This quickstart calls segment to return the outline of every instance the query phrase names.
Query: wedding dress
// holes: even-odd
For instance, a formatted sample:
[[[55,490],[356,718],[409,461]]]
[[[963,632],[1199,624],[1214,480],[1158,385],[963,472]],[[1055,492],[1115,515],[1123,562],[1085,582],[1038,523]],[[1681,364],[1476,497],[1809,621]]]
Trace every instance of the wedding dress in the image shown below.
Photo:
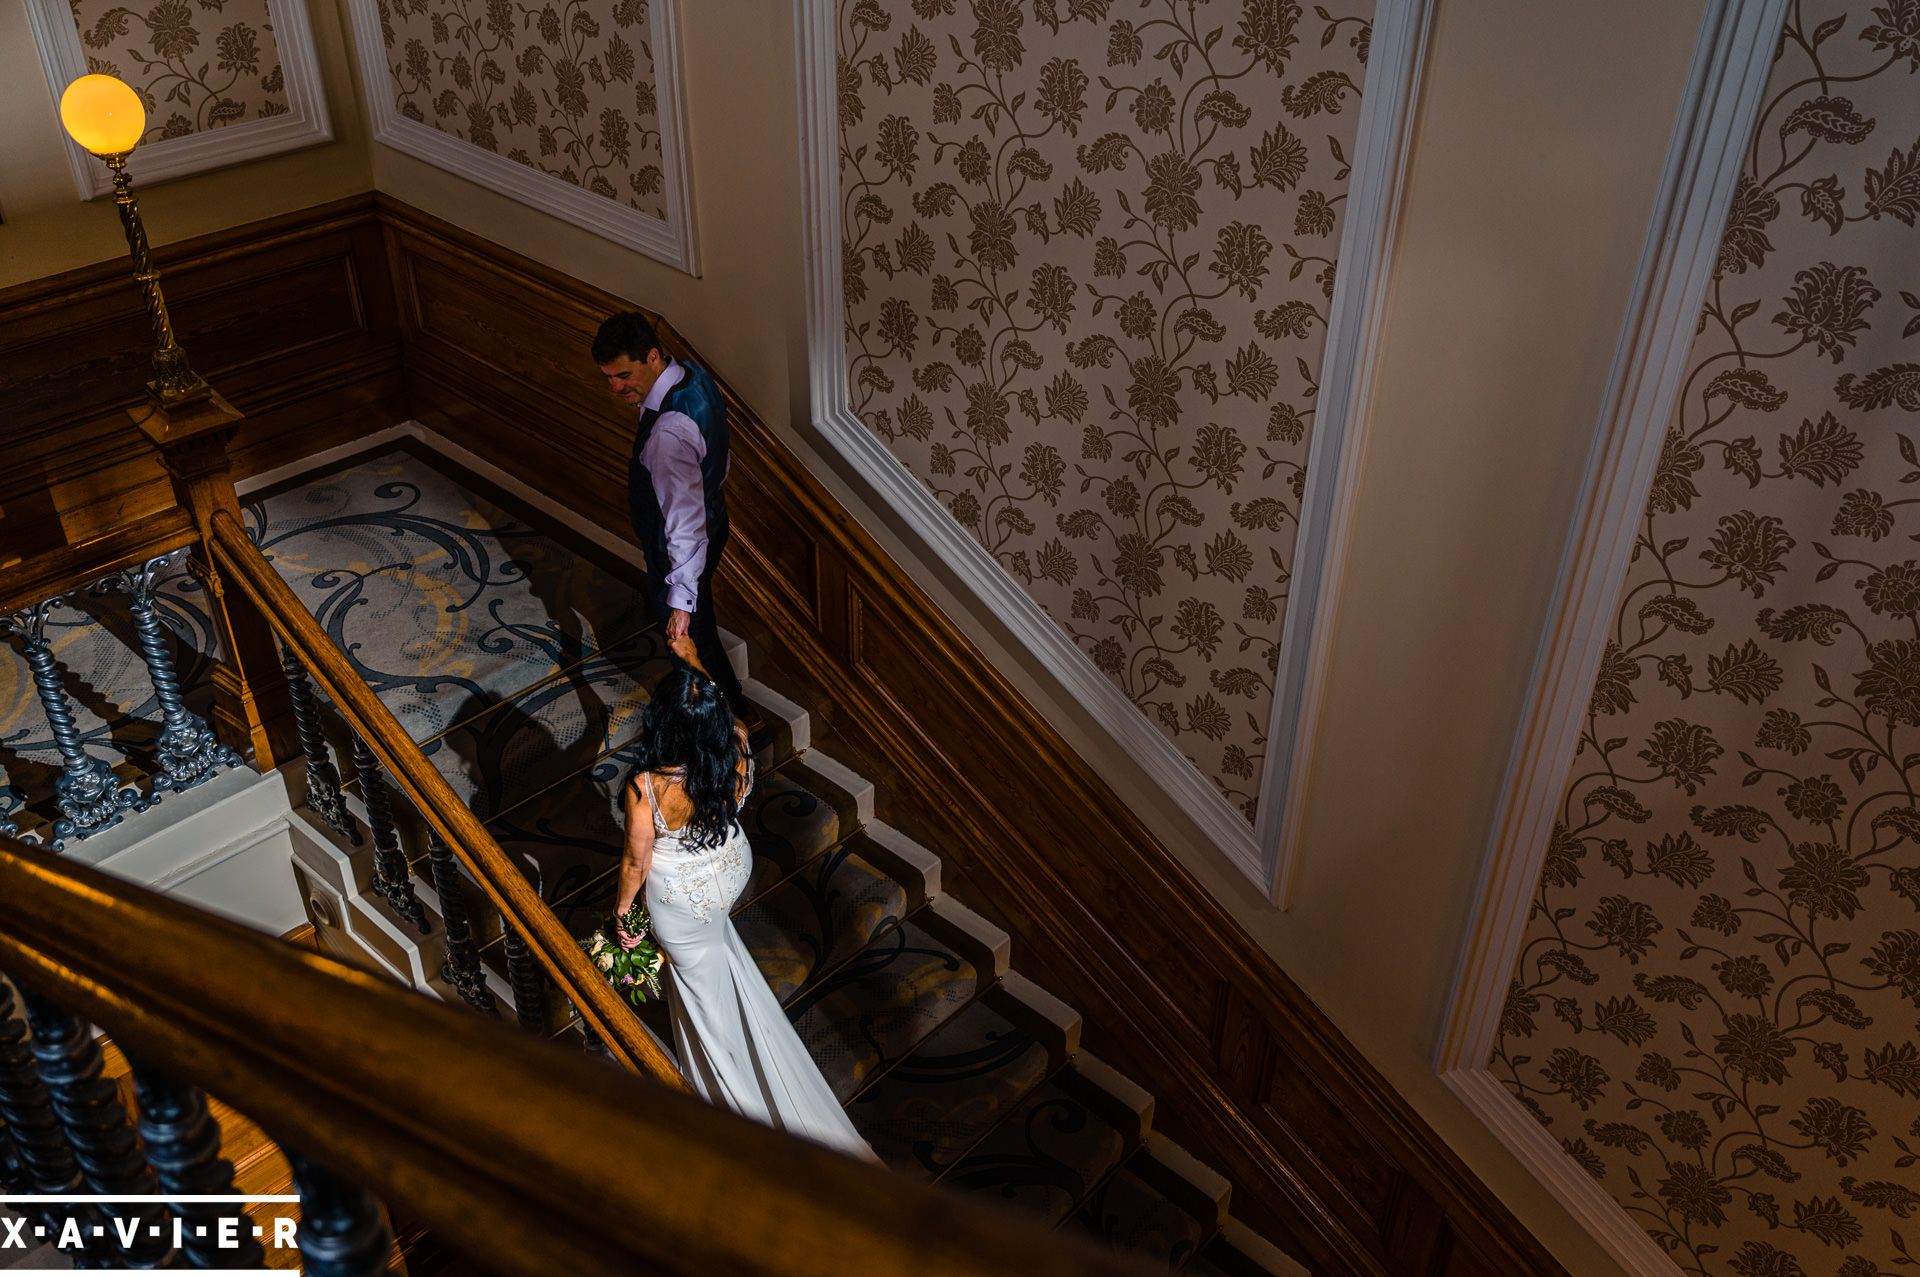
[[[652,817],[656,840],[643,892],[657,942],[666,953],[670,1017],[681,1071],[700,1097],[781,1130],[867,1160],[879,1160],[856,1130],[803,1044],[731,921],[731,911],[750,879],[753,852],[738,822],[719,846],[696,846],[685,827],[670,830],[663,821],[649,773],[634,778]],[[750,762],[745,783],[750,791],[753,777]]]

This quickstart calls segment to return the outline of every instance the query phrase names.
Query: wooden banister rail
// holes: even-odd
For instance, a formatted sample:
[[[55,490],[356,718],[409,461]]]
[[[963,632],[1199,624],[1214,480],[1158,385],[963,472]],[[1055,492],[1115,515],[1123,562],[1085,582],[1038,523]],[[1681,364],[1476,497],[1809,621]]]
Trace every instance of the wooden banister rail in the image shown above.
[[[620,1063],[678,1090],[685,1086],[674,1064],[584,954],[537,892],[353,667],[251,540],[233,514],[219,509],[209,519],[208,551],[217,569],[244,594],[317,681],[417,809],[464,864],[509,925],[519,931],[546,972]]]
[[[755,1273],[773,1277],[838,1277],[846,1273],[954,1277],[1140,1277],[1147,1270],[1096,1248],[773,1131],[550,1045],[5,836],[0,836],[0,970],[103,1028],[124,1051],[216,1096],[259,1123],[275,1140],[414,1214],[444,1241],[501,1274],[645,1272],[651,1274]]]
[[[198,533],[188,512],[176,506],[153,514],[98,538],[29,557],[6,568],[0,580],[0,614],[11,613],[96,582],[116,571],[193,544]]]

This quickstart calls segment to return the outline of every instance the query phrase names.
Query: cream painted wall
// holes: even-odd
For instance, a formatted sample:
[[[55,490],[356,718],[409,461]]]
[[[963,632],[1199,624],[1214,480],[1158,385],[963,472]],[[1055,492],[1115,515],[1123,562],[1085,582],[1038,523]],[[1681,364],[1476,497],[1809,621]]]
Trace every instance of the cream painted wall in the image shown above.
[[[57,97],[48,85],[22,2],[0,5],[0,161],[0,288],[125,254],[125,241],[109,201],[83,205],[76,195],[57,113]],[[364,126],[349,74],[340,15],[331,4],[313,4],[309,9],[335,139],[330,143],[228,169],[149,186],[140,184],[137,153],[132,168],[150,241],[156,246],[316,205],[371,189],[373,176]]]

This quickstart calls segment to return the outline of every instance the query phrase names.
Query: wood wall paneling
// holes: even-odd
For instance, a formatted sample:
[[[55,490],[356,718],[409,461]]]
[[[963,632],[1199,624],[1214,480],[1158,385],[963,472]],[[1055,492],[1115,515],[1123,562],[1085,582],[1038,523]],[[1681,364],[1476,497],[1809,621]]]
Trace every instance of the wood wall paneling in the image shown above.
[[[156,253],[176,329],[195,366],[248,416],[234,449],[240,474],[251,474],[345,442],[405,416],[400,331],[374,202],[363,196],[169,246]],[[173,495],[155,454],[128,414],[143,404],[152,340],[129,263],[116,259],[0,291],[0,402],[7,414],[6,466],[0,469],[0,557],[34,558],[137,526],[173,507]]]
[[[783,589],[794,612],[819,626],[822,597],[819,546],[813,534],[802,525],[767,486],[764,474],[742,466],[737,474],[729,475],[729,522],[743,552],[753,556],[754,571]]]

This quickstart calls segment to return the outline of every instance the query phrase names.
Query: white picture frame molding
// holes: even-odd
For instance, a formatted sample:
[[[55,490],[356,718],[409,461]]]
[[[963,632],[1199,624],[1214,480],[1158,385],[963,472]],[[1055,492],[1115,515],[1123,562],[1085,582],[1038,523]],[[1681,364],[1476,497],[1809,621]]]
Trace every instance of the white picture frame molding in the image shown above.
[[[661,138],[664,218],[648,214],[404,116],[393,101],[392,79],[376,0],[347,0],[365,105],[375,141],[692,275],[699,275],[687,141],[676,0],[649,0],[649,22],[655,72],[655,90]]]
[[[1282,910],[1290,902],[1304,805],[1291,799],[1305,790],[1332,650],[1333,627],[1354,510],[1399,210],[1433,8],[1433,0],[1379,0],[1357,131],[1354,166],[1341,241],[1301,507],[1256,811],[1256,838],[1265,855],[1263,888]]]
[[[1664,438],[1685,379],[1697,319],[1712,275],[1732,195],[1762,102],[1788,0],[1709,0],[1664,165],[1583,481],[1582,497],[1564,550],[1552,610],[1537,653],[1528,700],[1511,750],[1497,822],[1482,868],[1479,899],[1465,939],[1435,1068],[1445,1083],[1619,1264],[1638,1277],[1681,1277],[1675,1262],[1521,1104],[1490,1069],[1505,998],[1519,955],[1553,824],[1618,601]]]
[[[837,15],[834,0],[794,0],[808,297],[807,325],[813,422],[820,434],[1035,659],[1262,893],[1284,907],[1297,820],[1290,801],[1306,772],[1326,665],[1323,652],[1343,561],[1391,248],[1433,0],[1378,0],[1327,336],[1321,367],[1321,386],[1269,724],[1267,751],[1254,826],[955,519],[851,410],[847,385],[842,287],[837,94]]]
[[[289,108],[284,115],[237,122],[182,137],[142,142],[129,159],[129,174],[142,186],[226,167],[331,141],[334,136],[305,0],[266,0]],[[68,0],[25,0],[30,26],[56,105],[69,83],[89,73],[87,55]],[[62,135],[79,199],[86,202],[111,191],[111,174],[100,161]]]

